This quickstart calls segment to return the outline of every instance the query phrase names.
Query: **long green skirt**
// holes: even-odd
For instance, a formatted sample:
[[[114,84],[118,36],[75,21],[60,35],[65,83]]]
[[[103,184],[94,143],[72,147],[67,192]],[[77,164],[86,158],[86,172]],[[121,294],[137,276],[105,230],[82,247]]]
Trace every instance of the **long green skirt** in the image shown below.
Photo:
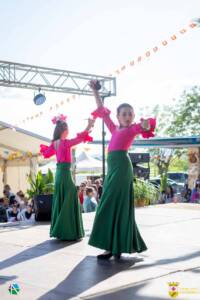
[[[53,198],[52,211],[51,221],[50,236],[55,237],[62,240],[77,240],[83,237],[84,233],[80,204],[78,199],[78,195],[76,187],[72,179],[70,168],[71,164],[69,163],[58,163],[57,166],[55,180],[55,186]]]
[[[140,234],[135,221],[133,186],[133,170],[131,162],[127,152],[125,151],[114,151],[109,153],[107,161],[108,165],[108,171],[103,188],[103,193],[99,205],[97,209],[92,231],[89,241],[89,244],[96,247],[107,250],[115,254],[138,252],[141,252],[147,249],[147,248]]]

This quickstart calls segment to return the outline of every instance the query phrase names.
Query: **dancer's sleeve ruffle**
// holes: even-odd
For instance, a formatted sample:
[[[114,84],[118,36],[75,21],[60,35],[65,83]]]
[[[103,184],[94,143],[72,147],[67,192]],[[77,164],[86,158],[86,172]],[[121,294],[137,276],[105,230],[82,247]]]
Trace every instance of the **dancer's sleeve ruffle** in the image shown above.
[[[106,116],[110,115],[111,111],[105,107],[103,106],[98,107],[95,111],[94,111],[91,113],[92,115],[95,119],[99,117],[100,118],[104,118]]]
[[[150,127],[151,128],[147,130],[142,127],[141,123],[139,124],[140,126],[140,134],[141,134],[143,138],[150,138],[155,136],[155,133],[154,133],[156,126],[156,119],[154,118],[149,118],[146,120],[148,120]],[[142,122],[144,120],[142,117],[140,121]]]
[[[43,156],[45,158],[49,158],[55,154],[55,151],[53,143],[49,146],[47,146],[43,144],[40,145],[40,152]]]
[[[83,142],[92,142],[93,141],[93,137],[90,136],[88,132],[89,131],[84,131],[82,132],[77,134],[77,139],[79,139]]]
[[[99,108],[92,112],[92,117],[93,115],[94,119],[98,118],[98,117],[103,119],[107,127],[111,133],[111,134],[115,131],[116,127],[115,123],[114,123],[110,117],[110,115],[111,111],[107,108],[103,106],[100,106]]]

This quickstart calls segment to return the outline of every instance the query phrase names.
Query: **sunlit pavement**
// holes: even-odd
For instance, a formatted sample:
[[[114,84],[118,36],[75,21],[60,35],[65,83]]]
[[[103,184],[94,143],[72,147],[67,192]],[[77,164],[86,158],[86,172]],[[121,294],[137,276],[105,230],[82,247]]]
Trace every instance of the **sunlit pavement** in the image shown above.
[[[82,241],[74,243],[63,242],[49,238],[49,224],[45,223],[29,226],[24,225],[8,226],[0,225],[0,300],[17,299],[24,300],[39,299],[43,300],[50,299],[54,300],[75,299],[99,299],[104,300],[120,299],[149,300],[172,299],[168,293],[169,289],[168,282],[179,282],[178,289],[179,293],[176,299],[200,299],[200,204],[167,204],[135,209],[137,222],[143,237],[149,249],[141,254],[124,255],[120,261],[113,260],[98,262],[95,256],[102,251],[91,247],[87,244],[93,221],[94,213],[83,214],[86,236]],[[12,283],[18,283],[20,290],[19,295],[10,295],[8,288]]]

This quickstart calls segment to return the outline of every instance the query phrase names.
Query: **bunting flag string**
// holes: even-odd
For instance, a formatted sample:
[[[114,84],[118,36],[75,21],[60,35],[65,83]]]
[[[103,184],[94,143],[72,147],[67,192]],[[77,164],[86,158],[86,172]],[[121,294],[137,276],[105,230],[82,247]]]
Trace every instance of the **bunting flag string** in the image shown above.
[[[116,76],[120,75],[123,71],[127,70],[129,67],[133,67],[142,62],[146,59],[148,59],[154,54],[158,52],[162,47],[166,47],[167,46],[172,42],[177,40],[179,36],[184,35],[184,34],[189,32],[189,30],[195,28],[199,27],[200,23],[200,18],[199,18],[190,23],[189,24],[186,28],[181,28],[178,32],[178,33],[172,35],[167,39],[162,40],[159,44],[159,46],[155,46],[150,50],[146,50],[143,55],[140,55],[134,59],[130,60],[128,63],[128,64],[122,66],[116,69],[111,73],[109,73],[109,76]]]
[[[0,154],[0,159],[5,159],[5,155],[6,155],[6,159],[9,161],[18,160],[26,161],[24,160],[29,159],[33,157],[38,157],[42,155],[40,153],[34,154],[32,152],[28,151],[25,152],[21,151],[12,152],[4,151],[4,156]]]
[[[166,47],[167,46],[172,42],[176,41],[180,35],[181,36],[182,36],[189,32],[190,30],[195,28],[200,27],[200,18],[196,18],[185,27],[186,28],[181,28],[178,32],[173,34],[167,39],[162,40],[159,44],[155,46],[151,49],[146,50],[142,55],[140,55],[134,59],[131,60],[126,64],[118,68],[113,72],[108,74],[110,75],[108,76],[118,76],[120,75],[130,67],[131,68],[151,57],[156,53],[161,50],[162,47]],[[71,95],[64,100],[60,101],[46,109],[45,112],[41,111],[30,116],[26,117],[21,121],[16,124],[17,127],[19,123],[24,124],[28,122],[33,121],[46,115],[56,110],[60,107],[67,103],[68,103],[72,102],[70,101],[76,99],[76,95]]]
[[[75,100],[77,96],[75,95],[70,95],[64,100],[62,100],[53,105],[49,106],[45,111],[41,111],[32,115],[26,117],[21,121],[19,121],[16,125],[15,123],[15,127],[17,127],[21,124],[24,124],[31,121],[37,120],[39,118],[47,116],[52,112],[54,112],[67,103],[68,104],[73,100]]]

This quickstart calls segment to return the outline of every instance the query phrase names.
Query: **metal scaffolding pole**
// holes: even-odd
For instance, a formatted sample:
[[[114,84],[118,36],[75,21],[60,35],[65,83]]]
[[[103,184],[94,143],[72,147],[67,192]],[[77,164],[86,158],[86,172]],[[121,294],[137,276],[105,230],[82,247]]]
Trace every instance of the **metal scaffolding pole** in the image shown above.
[[[71,71],[57,69],[24,64],[5,61],[0,61],[0,86],[20,88],[46,91],[66,93],[93,96],[93,92],[90,88],[88,84],[89,80],[99,80],[101,87],[99,93],[104,103],[105,97],[116,96],[116,78],[107,76],[103,76],[92,74],[75,72]],[[105,134],[104,123],[102,120],[102,166],[103,180],[105,177]]]
[[[103,96],[116,96],[116,78],[107,76],[102,76],[93,74],[83,73],[76,72],[52,68],[42,67],[31,65],[24,64],[5,61],[0,61],[0,86],[20,88],[37,90],[57,92],[92,96],[93,93],[87,83],[91,80],[96,80],[100,81],[101,86],[100,95]]]

